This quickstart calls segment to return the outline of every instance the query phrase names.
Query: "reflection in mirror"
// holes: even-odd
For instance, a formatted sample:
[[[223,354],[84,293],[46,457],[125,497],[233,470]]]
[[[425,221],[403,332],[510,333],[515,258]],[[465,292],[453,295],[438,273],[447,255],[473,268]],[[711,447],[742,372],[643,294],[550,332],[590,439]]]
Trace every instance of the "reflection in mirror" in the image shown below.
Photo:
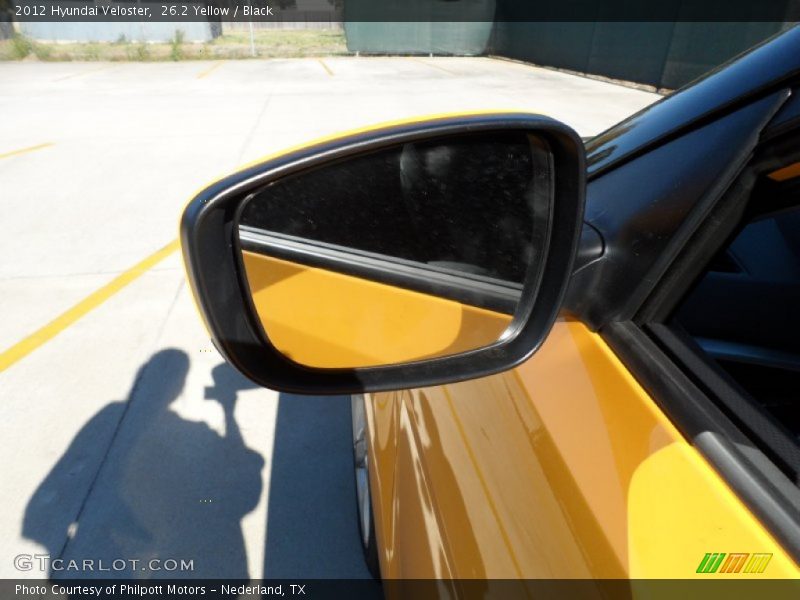
[[[545,142],[528,132],[503,132],[468,134],[406,143],[350,157],[280,179],[251,194],[241,212],[239,232],[244,268],[255,308],[267,336],[279,350],[298,364],[326,368],[382,366],[451,355],[489,346],[499,340],[511,321],[530,267],[543,263],[552,194],[550,155]]]

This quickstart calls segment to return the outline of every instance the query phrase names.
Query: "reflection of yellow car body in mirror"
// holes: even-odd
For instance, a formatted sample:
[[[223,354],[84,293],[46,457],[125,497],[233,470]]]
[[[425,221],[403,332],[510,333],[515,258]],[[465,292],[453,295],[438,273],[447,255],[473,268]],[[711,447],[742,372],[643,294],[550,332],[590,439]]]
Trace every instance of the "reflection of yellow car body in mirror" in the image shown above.
[[[271,181],[247,196],[238,212],[239,240],[247,285],[264,334],[278,351],[304,367],[345,369],[396,366],[428,359],[452,357],[501,345],[528,276],[531,290],[539,288],[552,212],[553,172],[550,146],[540,137],[522,130],[485,132],[473,132],[400,142]],[[515,325],[508,333],[513,337],[521,329]]]
[[[331,271],[288,262],[276,258],[245,251],[243,259],[256,311],[268,336],[279,350],[294,361],[307,366],[326,368],[385,365],[454,354],[490,345],[497,341],[510,321],[510,316],[426,294]]]

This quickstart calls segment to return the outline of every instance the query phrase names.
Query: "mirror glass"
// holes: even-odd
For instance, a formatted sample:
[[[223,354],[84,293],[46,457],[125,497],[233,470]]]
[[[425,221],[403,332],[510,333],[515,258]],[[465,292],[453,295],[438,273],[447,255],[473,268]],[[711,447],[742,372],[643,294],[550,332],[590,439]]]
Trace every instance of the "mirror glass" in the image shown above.
[[[354,155],[276,180],[246,198],[238,226],[244,269],[255,309],[267,336],[280,351],[297,363],[313,367],[338,368],[381,366],[452,355],[488,346],[500,340],[513,317],[530,266],[543,263],[552,198],[551,157],[545,141],[529,132],[507,131],[467,134],[403,143],[364,154]]]

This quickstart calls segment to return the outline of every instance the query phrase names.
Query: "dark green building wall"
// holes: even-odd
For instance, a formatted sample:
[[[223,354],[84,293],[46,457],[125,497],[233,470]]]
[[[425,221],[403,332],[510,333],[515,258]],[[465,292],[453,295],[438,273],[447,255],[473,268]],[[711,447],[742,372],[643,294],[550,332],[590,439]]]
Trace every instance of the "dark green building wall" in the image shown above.
[[[496,0],[345,0],[343,7],[344,27],[348,49],[352,52],[375,54],[404,54],[481,55],[487,52],[497,9]],[[380,20],[370,18],[379,15]]]
[[[592,0],[597,20],[588,22],[518,22],[519,0],[382,0],[380,14],[387,22],[363,20],[376,0],[346,0],[344,4],[345,32],[349,51],[372,54],[497,55],[549,66],[671,89],[679,87],[789,26],[781,22],[691,22],[691,2],[687,0],[659,0],[661,8],[670,10],[678,22],[609,22],[603,15],[603,0]],[[418,15],[417,22],[401,22],[409,14]],[[720,0],[727,2],[755,2],[759,0]],[[525,0],[556,3],[567,0]],[[792,0],[786,0],[787,12]]]
[[[493,22],[345,22],[344,27],[348,51],[369,54],[393,54],[418,55],[422,54],[475,56],[486,54],[493,29]]]
[[[491,54],[527,61],[540,65],[561,68],[618,79],[651,85],[659,88],[677,88],[771,36],[787,26],[781,23],[683,23],[635,23],[613,22],[575,23],[542,23],[498,22],[486,51]]]

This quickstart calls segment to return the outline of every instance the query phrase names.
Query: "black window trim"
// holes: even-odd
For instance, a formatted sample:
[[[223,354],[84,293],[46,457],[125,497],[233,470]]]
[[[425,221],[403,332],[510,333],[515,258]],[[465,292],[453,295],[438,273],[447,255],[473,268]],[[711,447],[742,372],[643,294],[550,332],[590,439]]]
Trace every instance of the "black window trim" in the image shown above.
[[[795,485],[800,485],[800,449],[790,433],[771,415],[759,408],[757,402],[702,349],[689,334],[678,325],[670,324],[647,324],[646,329],[654,339],[676,364],[681,367],[699,388],[716,400],[717,405],[740,430],[748,432],[757,440],[769,440],[763,444],[763,451],[793,480]]]
[[[243,250],[274,256],[288,261],[329,270],[454,300],[466,304],[506,314],[513,315],[522,294],[523,285],[494,278],[431,265],[426,265],[400,258],[297,237],[239,224],[239,240]]]
[[[737,385],[705,354],[697,351],[673,324],[667,324],[673,311],[720,249],[726,246],[746,219],[748,202],[759,177],[774,170],[777,166],[774,146],[782,141],[771,139],[769,147],[758,146],[733,182],[719,199],[651,293],[635,313],[632,320],[609,323],[599,331],[637,379],[692,444],[710,463],[796,561],[800,565],[800,488],[776,462],[776,457],[787,457],[786,437],[763,412],[747,423],[751,433],[747,434],[724,412],[725,402],[748,403],[753,412],[758,410]],[[754,439],[753,426],[758,430],[772,427],[771,439],[782,447],[764,447],[765,439]],[[800,159],[799,149],[798,156],[784,154],[783,161],[789,163]],[[797,460],[800,453],[795,445],[789,460]],[[790,133],[797,139],[800,128]]]
[[[609,323],[601,332],[603,337],[657,404],[670,418],[679,430],[709,462],[795,560],[800,564],[800,490],[751,439],[742,432],[674,359],[665,352],[657,342],[659,332],[630,321]]]

